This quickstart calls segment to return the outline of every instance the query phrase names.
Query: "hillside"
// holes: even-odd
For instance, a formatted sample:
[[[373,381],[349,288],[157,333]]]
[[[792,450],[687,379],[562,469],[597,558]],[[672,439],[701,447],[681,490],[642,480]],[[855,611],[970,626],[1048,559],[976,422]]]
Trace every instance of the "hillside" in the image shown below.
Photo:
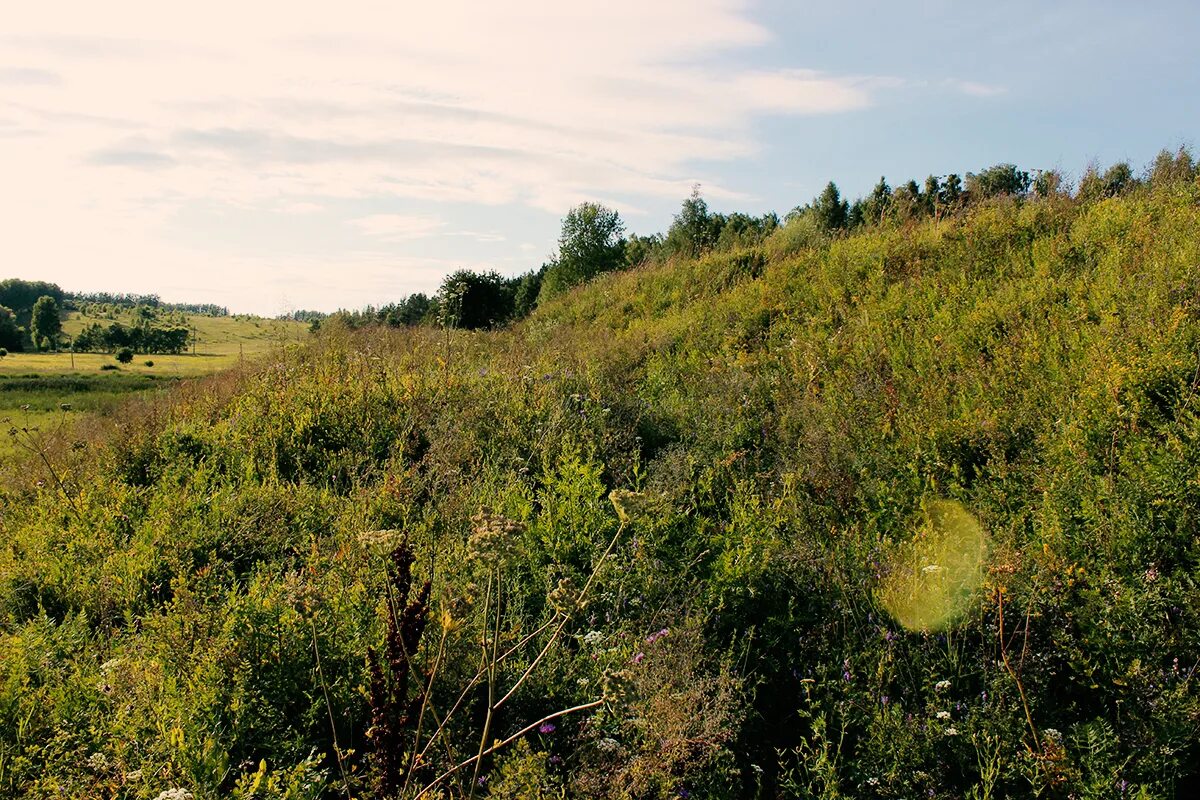
[[[520,325],[494,332],[324,328],[313,343],[128,405],[76,447],[54,449],[4,476],[0,502],[0,795],[156,798],[174,788],[205,798],[432,796],[555,797],[1174,797],[1200,776],[1200,636],[1198,515],[1200,511],[1200,186],[1183,182],[1085,202],[1067,196],[983,202],[957,218],[884,225],[833,237],[788,224],[758,247],[665,261],[605,275],[545,302]]]

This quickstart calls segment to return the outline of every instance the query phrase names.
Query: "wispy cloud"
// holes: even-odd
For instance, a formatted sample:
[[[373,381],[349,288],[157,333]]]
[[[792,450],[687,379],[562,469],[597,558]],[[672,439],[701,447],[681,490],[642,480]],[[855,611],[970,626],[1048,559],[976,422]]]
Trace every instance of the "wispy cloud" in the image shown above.
[[[464,0],[415,5],[346,0],[336,8],[272,1],[217,0],[187,9],[151,0],[125,0],[119,7],[78,1],[66,16],[59,4],[26,3],[7,10],[2,47],[22,64],[0,69],[0,83],[20,85],[21,105],[0,100],[6,121],[0,163],[12,192],[0,199],[0,215],[11,232],[0,245],[0,256],[71,284],[78,255],[64,239],[91,238],[89,269],[144,277],[159,276],[162,263],[196,264],[217,256],[196,235],[184,243],[164,224],[191,206],[305,217],[387,246],[394,260],[415,240],[441,237],[449,263],[453,243],[494,246],[497,260],[517,254],[517,247],[489,229],[494,223],[468,209],[524,209],[558,216],[581,200],[600,199],[631,212],[648,203],[681,198],[698,179],[710,198],[743,197],[745,189],[707,176],[703,166],[753,156],[760,148],[755,125],[762,116],[835,114],[872,106],[884,84],[804,69],[802,63],[783,69],[750,68],[723,56],[770,42],[771,32],[751,19],[748,0],[613,0],[602,8],[550,0],[487,4]],[[221,245],[232,248],[255,228],[230,224]],[[409,289],[430,289],[427,272],[413,271]],[[420,213],[389,213],[404,204],[421,208]],[[348,255],[324,256],[344,269]],[[308,302],[330,301],[314,289]],[[72,237],[55,236],[66,225]]]
[[[0,85],[13,86],[53,86],[61,83],[61,76],[56,72],[42,69],[9,67],[0,67]]]
[[[445,225],[444,221],[435,217],[422,215],[414,216],[399,214],[377,214],[349,220],[348,224],[370,237],[386,242],[397,242],[426,237],[434,233]]]
[[[1004,94],[1008,91],[1005,87],[966,80],[948,79],[943,84],[953,90],[970,96],[979,97],[992,97]]]

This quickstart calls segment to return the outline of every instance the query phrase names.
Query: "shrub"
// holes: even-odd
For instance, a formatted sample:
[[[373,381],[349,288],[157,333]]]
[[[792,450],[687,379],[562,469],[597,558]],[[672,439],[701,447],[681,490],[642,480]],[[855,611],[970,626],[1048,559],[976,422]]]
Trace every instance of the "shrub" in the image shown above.
[[[146,360],[143,364],[147,367],[153,367],[155,362],[152,360]]]
[[[115,357],[118,362],[122,364],[128,364],[132,362],[134,355],[133,350],[127,347],[123,347],[118,349],[115,354]]]

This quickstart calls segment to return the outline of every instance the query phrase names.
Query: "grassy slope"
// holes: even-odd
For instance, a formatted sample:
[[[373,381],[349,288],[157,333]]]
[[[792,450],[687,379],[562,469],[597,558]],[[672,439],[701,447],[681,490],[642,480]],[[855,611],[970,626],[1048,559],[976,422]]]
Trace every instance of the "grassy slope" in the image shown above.
[[[264,758],[278,781],[313,787],[322,768],[336,787],[370,773],[366,652],[379,644],[388,583],[382,529],[405,531],[434,582],[435,617],[418,660],[426,671],[444,651],[432,698],[441,718],[476,667],[482,631],[499,629],[516,654],[497,670],[501,692],[514,685],[544,641],[556,586],[583,586],[612,535],[618,543],[561,643],[531,672],[489,734],[501,738],[549,712],[614,692],[602,713],[567,718],[485,769],[491,789],[566,785],[579,796],[753,796],[759,783],[782,796],[1164,796],[1200,774],[1197,610],[1200,419],[1194,401],[1200,369],[1200,199],[1190,187],[1079,206],[1068,200],[986,206],[962,221],[869,232],[829,243],[780,234],[764,249],[612,274],[543,308],[515,331],[444,338],[432,331],[327,333],[314,348],[186,389],[135,412],[86,452],[55,455],[64,487],[31,470],[0,497],[0,788],[33,796],[114,791],[141,798],[181,785],[204,797],[228,792]],[[901,545],[922,529],[923,503],[951,497],[976,514],[993,539],[984,585],[950,632],[904,632],[881,605],[876,591]],[[484,701],[475,691],[435,752],[425,778],[477,747]],[[524,523],[491,561],[463,546],[481,505]],[[333,736],[354,754],[343,777],[331,758]],[[505,600],[499,618],[487,613],[498,575]],[[612,488],[640,492],[616,505],[605,500]]]

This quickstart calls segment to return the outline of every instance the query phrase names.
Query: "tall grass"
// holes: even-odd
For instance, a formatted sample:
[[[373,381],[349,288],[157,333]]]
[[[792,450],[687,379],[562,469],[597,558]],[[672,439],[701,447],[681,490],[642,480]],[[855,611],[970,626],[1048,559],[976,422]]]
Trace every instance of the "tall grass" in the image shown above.
[[[1200,617],[1197,612],[1200,328],[1200,196],[1194,186],[1172,185],[1088,204],[1066,198],[985,204],[964,218],[875,229],[842,239],[784,234],[764,247],[612,273],[549,303],[517,328],[493,333],[327,329],[313,345],[129,408],[78,452],[49,454],[68,476],[59,487],[31,460],[0,494],[0,794],[153,797],[170,788],[205,797],[359,797],[380,789],[380,732],[372,716],[370,651],[381,652],[396,605],[387,563],[398,533],[412,550],[412,580],[429,582],[429,629],[406,659],[423,697],[402,725],[405,753],[388,752],[401,792],[474,796],[749,797],[1175,797],[1200,771]],[[945,625],[906,625],[889,611],[888,590],[936,509],[961,508],[989,544],[970,580],[956,583]],[[503,557],[480,557],[484,520],[505,520]]]

